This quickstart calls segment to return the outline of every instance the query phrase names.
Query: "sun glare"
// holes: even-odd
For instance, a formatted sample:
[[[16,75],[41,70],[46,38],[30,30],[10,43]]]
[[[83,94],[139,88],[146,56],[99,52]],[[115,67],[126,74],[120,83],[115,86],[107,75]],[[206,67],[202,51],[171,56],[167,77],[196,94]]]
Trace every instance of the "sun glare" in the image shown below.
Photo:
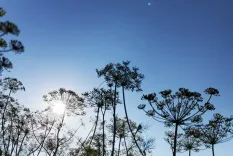
[[[53,112],[59,114],[60,114],[64,113],[65,107],[64,103],[61,101],[59,101],[55,103],[53,108]]]

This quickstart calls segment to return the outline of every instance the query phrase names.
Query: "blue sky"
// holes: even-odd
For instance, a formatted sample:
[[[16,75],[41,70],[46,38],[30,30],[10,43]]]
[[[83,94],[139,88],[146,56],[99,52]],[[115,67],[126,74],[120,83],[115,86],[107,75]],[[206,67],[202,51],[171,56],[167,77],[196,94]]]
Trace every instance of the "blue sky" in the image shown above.
[[[102,68],[106,63],[127,60],[132,61],[132,65],[139,66],[141,71],[146,76],[143,85],[144,93],[158,92],[164,89],[170,88],[175,91],[180,87],[184,87],[201,92],[208,87],[214,87],[220,90],[221,96],[213,99],[217,111],[226,115],[233,115],[232,95],[233,97],[233,74],[232,70],[233,62],[233,9],[233,1],[228,0],[115,0],[12,0],[1,0],[1,6],[7,10],[7,15],[4,19],[17,23],[22,32],[18,39],[23,41],[26,51],[23,55],[8,54],[15,67],[10,73],[2,73],[6,76],[16,77],[23,82],[26,87],[26,92],[18,94],[19,100],[25,105],[33,109],[43,108],[42,95],[52,90],[62,87],[74,90],[80,93],[89,90],[103,82],[96,77],[95,68]],[[152,126],[148,136],[152,135],[156,136],[156,147],[153,155],[164,156],[172,155],[169,146],[163,140],[164,129],[163,125],[150,119],[135,107],[143,102],[139,99],[143,93],[128,93],[128,104],[130,116],[133,120],[146,122]],[[233,141],[216,146],[216,156],[224,152],[224,156],[230,156],[230,148],[232,148]],[[199,156],[211,155],[210,149],[194,155]],[[205,116],[207,120],[213,114],[209,113]],[[178,156],[188,155],[185,153]]]

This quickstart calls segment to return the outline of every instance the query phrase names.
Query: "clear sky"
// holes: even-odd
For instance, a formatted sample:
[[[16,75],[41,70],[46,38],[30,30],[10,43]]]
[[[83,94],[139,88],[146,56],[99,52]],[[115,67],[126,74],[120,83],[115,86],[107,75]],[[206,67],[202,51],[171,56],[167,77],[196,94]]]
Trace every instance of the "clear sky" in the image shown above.
[[[233,0],[227,0],[1,0],[0,5],[8,11],[5,19],[15,22],[20,28],[22,32],[18,39],[23,41],[26,51],[21,55],[10,54],[9,56],[15,67],[9,74],[4,71],[3,75],[15,77],[22,81],[26,87],[26,92],[18,94],[19,100],[25,105],[33,109],[43,108],[42,95],[52,90],[62,87],[74,90],[79,93],[90,90],[101,82],[96,76],[95,69],[104,67],[107,63],[128,60],[132,61],[132,65],[139,66],[145,77],[143,84],[144,92],[140,93],[128,93],[128,103],[130,118],[137,121],[142,121],[151,125],[151,129],[147,136],[156,136],[156,146],[153,156],[170,156],[171,152],[167,143],[163,140],[164,134],[164,128],[162,124],[156,122],[149,118],[142,112],[135,107],[142,103],[140,99],[143,93],[156,92],[170,88],[175,91],[180,87],[184,87],[201,92],[208,87],[218,88],[222,96],[214,98],[212,102],[217,108],[215,112],[220,112],[227,116],[233,114],[233,106],[232,102],[233,92],[233,51]],[[216,156],[228,156],[232,155],[233,140],[216,146]],[[210,150],[194,154],[198,156],[204,156],[211,155]],[[204,117],[208,118],[213,114],[209,113]],[[189,153],[183,153],[178,156],[184,156]]]

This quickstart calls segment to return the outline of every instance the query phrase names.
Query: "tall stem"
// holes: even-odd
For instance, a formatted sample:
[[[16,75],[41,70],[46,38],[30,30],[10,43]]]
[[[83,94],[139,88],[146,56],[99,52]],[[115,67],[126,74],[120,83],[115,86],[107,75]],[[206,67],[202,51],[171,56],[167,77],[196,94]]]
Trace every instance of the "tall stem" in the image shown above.
[[[120,156],[120,151],[121,139],[123,138],[120,138],[118,148],[118,152],[117,156]]]
[[[6,153],[8,153],[8,150],[6,149],[5,138],[5,126],[4,128],[5,124],[5,115],[9,100],[10,96],[12,91],[10,89],[10,92],[9,92],[7,100],[5,106],[3,110],[2,117],[2,137],[3,141],[4,151]]]
[[[135,143],[141,155],[144,156],[145,155],[142,151],[140,147],[137,142],[135,135],[132,130],[128,116],[126,105],[125,98],[124,87],[122,86],[123,101],[125,114],[126,116],[127,123],[130,131],[133,137]]]
[[[10,49],[6,50],[0,50],[1,53],[8,52],[12,51],[14,49]]]
[[[13,119],[12,115],[10,115],[11,119],[10,117],[11,122],[10,120],[11,126],[10,124],[11,129],[10,127],[10,133],[8,137],[7,151],[9,151],[9,147],[11,142],[11,140],[13,129],[13,121],[12,117]],[[13,145],[13,142],[12,143]]]
[[[105,155],[105,112],[102,117],[103,121],[103,125],[102,134],[102,150],[103,156]]]
[[[128,154],[128,150],[126,140],[124,135],[124,141],[126,152],[126,156],[130,155]]]
[[[60,146],[60,137],[59,139],[60,132],[64,123],[65,114],[65,110],[63,113],[62,120],[58,129],[57,135],[56,140],[57,138],[56,145],[56,146],[53,156],[56,156],[58,152],[58,150]]]
[[[113,107],[113,121],[114,119],[113,123],[114,122],[113,129],[114,133],[113,131],[113,136],[112,149],[111,156],[114,156],[115,145],[116,131],[116,91],[117,87],[115,83],[114,96],[114,98],[112,103]]]
[[[101,149],[100,140],[98,138],[98,156],[101,156]]]
[[[98,106],[97,114],[96,118],[94,131],[89,145],[91,145],[92,142],[96,132],[98,122],[100,109]]]
[[[215,156],[214,149],[214,145],[212,145],[212,155]]]
[[[189,156],[191,156],[191,150],[189,150]]]
[[[22,150],[21,151],[22,147],[22,146],[27,134],[24,135],[19,148],[18,153],[16,153],[16,156],[20,156],[19,155]]]
[[[178,124],[176,122],[175,129],[175,134],[174,139],[174,143],[173,156],[176,156],[176,152],[177,140],[178,126]]]

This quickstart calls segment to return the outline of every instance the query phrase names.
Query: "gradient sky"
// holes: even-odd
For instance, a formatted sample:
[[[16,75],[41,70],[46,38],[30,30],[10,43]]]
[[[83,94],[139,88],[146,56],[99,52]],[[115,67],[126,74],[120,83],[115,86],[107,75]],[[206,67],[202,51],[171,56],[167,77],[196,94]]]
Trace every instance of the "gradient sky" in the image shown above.
[[[8,54],[15,67],[10,73],[4,72],[2,76],[9,76],[16,77],[23,82],[26,87],[26,92],[18,94],[19,101],[31,109],[39,109],[45,106],[41,97],[48,92],[61,87],[74,90],[79,93],[90,90],[103,81],[96,77],[95,69],[104,67],[108,62],[120,62],[124,60],[131,60],[133,65],[137,65],[145,76],[143,84],[143,93],[127,93],[129,113],[131,119],[151,125],[151,129],[147,136],[156,136],[156,146],[153,156],[171,156],[171,151],[168,144],[164,140],[164,126],[147,117],[144,113],[137,109],[137,105],[143,103],[140,99],[142,94],[157,92],[169,88],[175,91],[180,87],[184,87],[201,92],[208,87],[218,88],[222,96],[213,98],[212,102],[216,107],[216,111],[228,116],[233,114],[233,106],[232,102],[233,92],[233,51],[233,0],[228,0],[1,0],[1,6],[8,11],[4,19],[13,21],[19,26],[22,32],[18,39],[23,41],[26,51],[23,55]],[[216,156],[228,156],[232,155],[233,140],[216,146]],[[205,156],[211,155],[211,151],[207,150],[192,155]],[[208,113],[204,118],[209,119],[213,113]],[[185,156],[189,153],[182,153],[177,156]]]

